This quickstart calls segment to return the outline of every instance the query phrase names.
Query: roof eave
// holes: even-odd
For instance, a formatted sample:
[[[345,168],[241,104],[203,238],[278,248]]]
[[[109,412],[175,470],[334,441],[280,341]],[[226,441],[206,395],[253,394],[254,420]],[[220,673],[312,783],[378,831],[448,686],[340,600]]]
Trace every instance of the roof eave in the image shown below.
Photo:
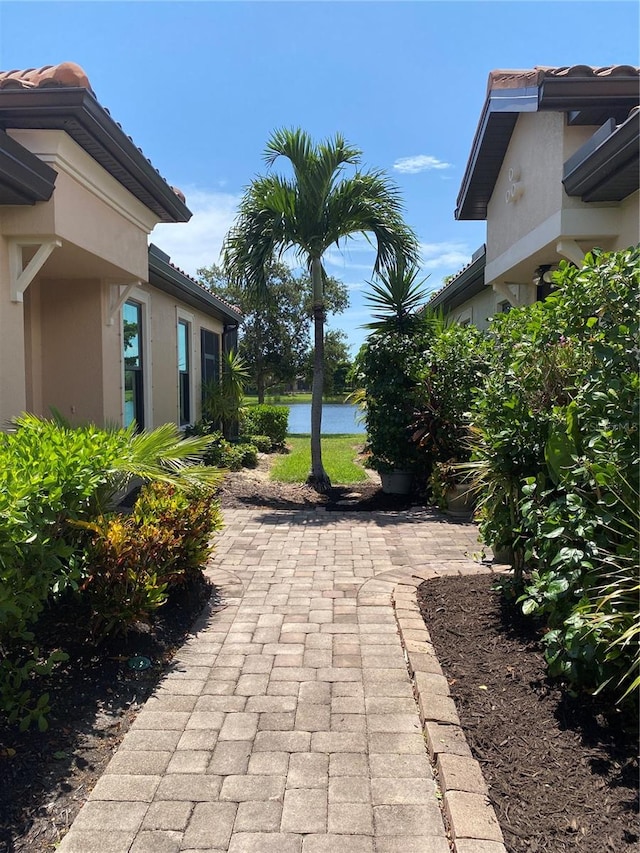
[[[451,310],[457,307],[470,298],[483,290],[485,285],[484,278],[484,272],[486,265],[486,246],[484,246],[481,254],[454,279],[449,282],[446,286],[430,300],[428,304],[429,308],[440,308]]]
[[[21,205],[32,205],[39,201],[47,201],[53,193],[57,172],[6,134],[0,129],[0,204]]]
[[[213,294],[206,290],[196,283],[166,260],[167,256],[152,243],[149,247],[149,281],[151,285],[210,315],[217,316],[227,325],[238,325],[242,319],[242,314],[236,311]]]
[[[639,158],[640,134],[640,111],[636,111],[625,122],[614,129],[608,124],[602,128],[564,164],[563,186],[568,195],[581,197],[583,201],[620,201],[638,190],[640,177]]]
[[[519,114],[523,112],[535,112],[538,108],[538,86],[518,89],[502,89],[492,90],[488,93],[472,145],[471,152],[463,178],[457,200],[455,215],[456,220],[486,220],[487,205],[489,201]]]
[[[144,155],[88,90],[80,87],[58,88],[51,87],[28,89],[0,88],[0,128],[63,129],[106,169],[164,222],[187,222],[191,217],[191,212]]]

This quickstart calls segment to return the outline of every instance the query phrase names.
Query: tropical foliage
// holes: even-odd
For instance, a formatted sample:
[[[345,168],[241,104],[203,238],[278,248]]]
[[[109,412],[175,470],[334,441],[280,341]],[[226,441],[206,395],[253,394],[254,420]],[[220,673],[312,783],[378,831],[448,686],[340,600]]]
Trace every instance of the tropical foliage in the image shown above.
[[[285,158],[292,170],[292,177],[270,174],[253,180],[241,201],[239,215],[225,242],[224,253],[225,269],[231,280],[262,299],[266,299],[268,264],[290,249],[309,270],[313,286],[314,364],[311,429],[311,471],[308,481],[321,491],[329,487],[330,481],[323,466],[320,441],[324,376],[324,334],[326,273],[323,264],[324,254],[330,247],[358,234],[368,235],[376,246],[375,273],[380,272],[392,266],[398,256],[406,256],[410,262],[417,258],[417,240],[402,220],[399,192],[383,172],[360,170],[361,151],[348,144],[341,135],[316,144],[305,131],[281,129],[272,134],[265,151],[265,163],[271,168],[279,158]],[[353,167],[354,171],[349,177],[344,174],[345,167]]]
[[[294,381],[304,373],[312,350],[309,333],[309,322],[312,315],[312,283],[308,273],[296,273],[280,262],[270,262],[266,272],[266,298],[262,298],[229,280],[221,268],[215,265],[198,270],[200,281],[218,296],[239,307],[243,314],[238,347],[238,352],[246,366],[249,377],[248,387],[255,389],[260,403],[264,403],[265,395],[272,389]],[[325,306],[328,314],[342,313],[348,305],[348,292],[345,286],[335,278],[326,276],[324,291]]]
[[[64,656],[58,651],[44,659],[34,639],[33,626],[46,605],[55,603],[64,593],[78,592],[87,576],[87,525],[110,516],[115,504],[135,480],[155,481],[177,490],[211,489],[220,479],[218,472],[195,464],[208,443],[208,438],[181,439],[175,426],[166,425],[148,433],[135,434],[133,428],[104,430],[91,425],[73,429],[63,423],[23,416],[13,432],[0,434],[0,710],[9,720],[27,728],[33,721],[45,727],[49,697],[34,695],[36,676],[49,672]]]
[[[494,548],[510,553],[514,572],[504,588],[526,613],[541,619],[550,674],[562,677],[576,689],[605,690],[628,702],[638,685],[640,618],[638,614],[639,511],[640,479],[639,454],[640,384],[638,376],[640,269],[640,248],[615,253],[591,252],[579,268],[562,261],[555,277],[555,289],[545,301],[494,317],[487,334],[458,326],[432,325],[429,334],[400,335],[393,327],[372,333],[358,359],[366,394],[369,445],[379,461],[413,461],[439,473],[431,482],[434,500],[442,501],[446,484],[458,474],[471,478],[480,502],[477,515],[483,539]],[[415,429],[410,437],[411,404]]]

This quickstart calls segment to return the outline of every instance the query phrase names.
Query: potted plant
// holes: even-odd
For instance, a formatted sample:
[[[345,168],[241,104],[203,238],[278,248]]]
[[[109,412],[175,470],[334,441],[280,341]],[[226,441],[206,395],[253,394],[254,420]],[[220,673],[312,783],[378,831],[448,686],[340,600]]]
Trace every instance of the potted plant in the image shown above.
[[[444,462],[436,462],[433,467],[429,483],[431,489],[432,501],[449,515],[453,517],[468,518],[472,516],[475,505],[474,488],[465,475],[459,462],[455,459],[451,459]]]
[[[378,281],[370,282],[371,292],[366,298],[373,311],[373,321],[365,326],[371,332],[357,357],[354,373],[364,395],[365,420],[370,464],[380,474],[383,492],[408,495],[420,474],[422,452],[412,439],[414,414],[424,355],[429,345],[429,334],[434,320],[428,311],[418,311],[427,295],[417,269],[400,257],[393,267],[380,275]]]

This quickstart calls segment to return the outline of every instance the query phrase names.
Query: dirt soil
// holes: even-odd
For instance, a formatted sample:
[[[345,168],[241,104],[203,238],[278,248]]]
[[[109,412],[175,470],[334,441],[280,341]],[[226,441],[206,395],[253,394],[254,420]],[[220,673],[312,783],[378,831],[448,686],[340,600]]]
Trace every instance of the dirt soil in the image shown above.
[[[633,737],[609,722],[586,701],[576,707],[545,680],[535,639],[505,617],[496,599],[484,587],[486,579],[463,578],[445,599],[444,587],[437,588],[427,620],[444,667],[457,666],[456,674],[449,675],[460,716],[466,719],[467,734],[487,777],[510,852],[529,853],[630,853],[638,835],[634,817],[637,771]],[[54,711],[46,733],[0,728],[0,853],[52,853],[105,768],[144,701],[153,690],[213,589],[203,582],[162,608],[150,630],[133,635],[126,644],[97,651],[62,624],[44,620],[39,628],[44,648],[64,645],[71,657],[50,683]],[[301,510],[323,505],[328,511],[396,510],[408,508],[415,501],[383,495],[374,474],[367,482],[351,487],[336,487],[323,497],[304,486],[276,484],[268,480],[269,460],[262,457],[258,469],[228,475],[218,494],[223,507]],[[127,662],[132,655],[148,655],[153,665],[145,671],[131,670]],[[464,672],[471,687],[463,694]],[[488,719],[493,723],[486,732],[480,724]],[[486,652],[498,656],[494,659],[479,657]],[[454,633],[442,634],[450,623]],[[531,708],[524,695],[532,693]],[[516,720],[506,717],[515,709]],[[557,824],[549,823],[557,812]]]
[[[495,575],[435,579],[422,583],[418,592],[421,610],[454,699],[470,748],[482,768],[509,853],[630,853],[639,850],[637,720],[619,713],[609,713],[602,702],[584,695],[574,699],[546,677],[537,627],[493,590]]]
[[[79,630],[82,620],[75,611],[65,612],[64,606],[40,620],[35,631],[44,651],[63,647],[70,657],[47,683],[39,682],[39,688],[50,693],[52,710],[49,729],[44,734],[32,729],[22,734],[15,728],[0,727],[0,853],[50,853],[66,832],[144,703],[166,670],[172,657],[185,640],[193,623],[216,589],[203,578],[175,593],[158,612],[151,626],[142,626],[123,640],[96,648]],[[128,666],[133,656],[146,656],[152,664],[148,669],[139,671]]]

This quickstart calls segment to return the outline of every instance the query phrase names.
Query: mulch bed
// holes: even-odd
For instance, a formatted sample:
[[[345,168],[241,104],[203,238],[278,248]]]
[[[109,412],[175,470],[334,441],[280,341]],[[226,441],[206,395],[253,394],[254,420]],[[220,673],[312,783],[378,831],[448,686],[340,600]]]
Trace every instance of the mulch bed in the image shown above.
[[[64,648],[71,657],[48,682],[37,685],[50,693],[52,709],[49,728],[44,734],[32,729],[22,734],[14,728],[0,728],[0,853],[43,853],[54,850],[114,753],[136,715],[166,670],[170,660],[186,638],[193,623],[215,590],[203,577],[174,593],[166,604],[158,610],[152,624],[130,634],[126,640],[114,641],[97,648],[82,634],[77,613],[65,613],[63,607],[41,619],[36,629],[42,650]],[[150,668],[140,671],[132,670],[127,663],[132,656],[145,656],[153,662]]]
[[[419,587],[417,600],[451,690],[467,740],[484,773],[508,851],[515,853],[626,853],[639,850],[637,719],[608,710],[603,702],[586,695],[574,698],[546,677],[537,626],[493,590],[495,575],[430,579]]]

